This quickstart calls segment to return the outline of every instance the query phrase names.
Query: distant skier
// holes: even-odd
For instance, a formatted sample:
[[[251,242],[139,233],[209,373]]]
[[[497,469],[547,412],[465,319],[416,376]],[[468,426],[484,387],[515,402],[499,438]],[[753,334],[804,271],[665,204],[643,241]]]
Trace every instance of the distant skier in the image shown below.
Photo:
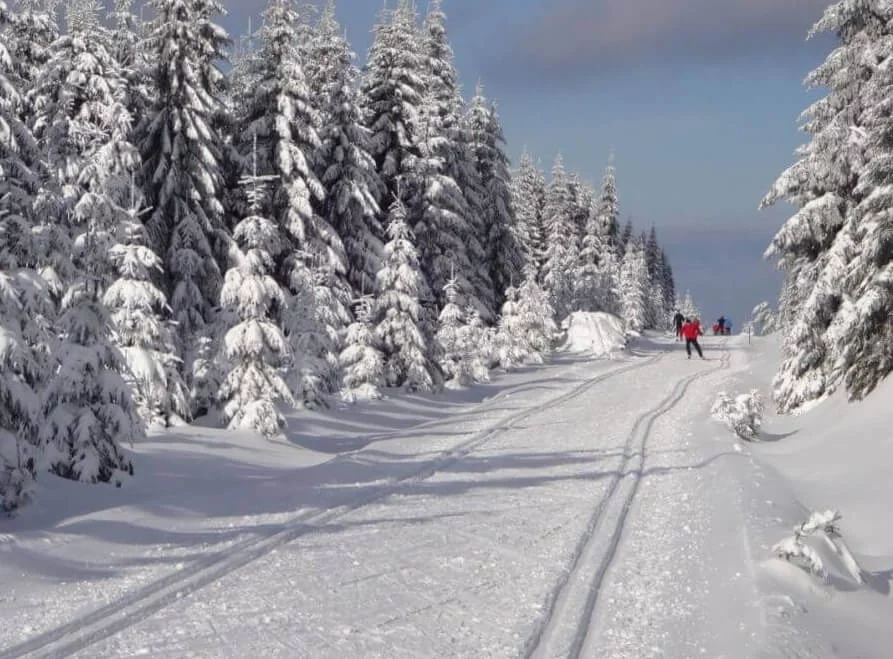
[[[717,319],[718,333],[722,336],[725,332],[725,328],[726,320],[724,316],[720,316],[718,320]]]
[[[725,335],[731,335],[732,333],[732,323],[730,320],[726,319],[725,324]]]
[[[682,329],[685,319],[679,310],[676,310],[673,321],[675,331],[676,341],[680,341],[682,338]]]
[[[699,319],[695,318],[686,321],[682,328],[682,335],[685,339],[686,343],[686,350],[689,360],[691,357],[691,346],[694,346],[700,358],[704,359],[703,353],[698,341],[698,337],[704,333],[700,325]]]

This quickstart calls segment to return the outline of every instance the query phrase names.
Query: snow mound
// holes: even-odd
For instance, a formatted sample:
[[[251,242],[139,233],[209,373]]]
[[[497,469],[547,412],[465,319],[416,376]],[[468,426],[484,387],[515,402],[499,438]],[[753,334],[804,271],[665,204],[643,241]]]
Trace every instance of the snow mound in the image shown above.
[[[577,354],[583,354],[595,357],[606,356],[613,352],[624,348],[627,340],[623,321],[614,315],[602,312],[574,312],[564,321],[563,326],[567,333],[566,341],[561,348],[562,351]]]

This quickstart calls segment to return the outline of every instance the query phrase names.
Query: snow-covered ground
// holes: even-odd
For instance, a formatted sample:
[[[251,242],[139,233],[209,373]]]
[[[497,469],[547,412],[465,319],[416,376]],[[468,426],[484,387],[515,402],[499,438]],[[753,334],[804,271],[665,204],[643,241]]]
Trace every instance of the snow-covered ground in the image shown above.
[[[293,417],[287,442],[276,443],[202,427],[158,434],[132,449],[137,475],[119,489],[80,485],[42,477],[35,504],[0,525],[0,656],[287,657],[661,657],[889,656],[893,644],[891,582],[893,538],[888,512],[893,496],[893,413],[887,409],[893,382],[861,406],[831,399],[807,416],[765,419],[764,443],[742,443],[708,415],[718,389],[736,393],[767,385],[778,356],[772,339],[704,337],[705,361],[686,359],[680,344],[651,334],[618,351],[616,332],[591,319],[571,329],[568,345],[578,347],[543,367],[498,376],[489,384],[437,396],[411,395]],[[846,539],[869,574],[866,586],[858,586],[835,569],[828,585],[771,556],[771,547],[814,508],[839,507]]]

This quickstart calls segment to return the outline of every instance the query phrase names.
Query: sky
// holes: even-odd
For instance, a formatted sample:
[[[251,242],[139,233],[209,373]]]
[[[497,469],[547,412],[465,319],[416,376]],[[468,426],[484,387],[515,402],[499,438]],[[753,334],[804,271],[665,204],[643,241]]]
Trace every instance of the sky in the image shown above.
[[[776,303],[782,275],[761,255],[792,209],[787,203],[760,212],[759,202],[779,174],[794,161],[794,151],[807,137],[798,130],[798,116],[821,93],[805,89],[803,79],[828,53],[834,42],[826,34],[807,40],[810,27],[820,18],[830,0],[442,0],[465,96],[480,82],[498,106],[513,164],[526,147],[548,172],[557,153],[562,153],[567,169],[598,185],[610,154],[614,152],[623,223],[630,217],[640,231],[655,226],[673,265],[680,297],[688,288],[708,321],[725,313],[740,327],[754,305],[764,300]],[[339,0],[336,12],[362,65],[371,40],[371,30],[382,7],[397,0]],[[258,16],[266,0],[226,0],[228,15],[220,21],[234,37],[245,32],[249,16]],[[427,0],[419,0],[423,14]]]

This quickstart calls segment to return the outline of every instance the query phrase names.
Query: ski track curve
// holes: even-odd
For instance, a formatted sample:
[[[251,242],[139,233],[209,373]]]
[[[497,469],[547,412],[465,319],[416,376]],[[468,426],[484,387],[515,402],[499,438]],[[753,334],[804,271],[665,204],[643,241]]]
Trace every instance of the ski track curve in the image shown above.
[[[731,353],[724,352],[718,365],[681,378],[663,399],[636,419],[623,447],[624,457],[606,491],[593,512],[570,558],[567,569],[547,597],[545,605],[546,615],[538,622],[523,648],[522,655],[525,659],[541,659],[547,657],[579,657],[584,649],[603,581],[614,558],[622,535],[627,515],[634,501],[643,472],[649,436],[654,423],[681,401],[689,386],[696,381],[730,367]]]
[[[231,547],[195,562],[178,571],[140,588],[117,600],[30,639],[0,651],[0,659],[10,659],[69,656],[138,623],[164,608],[266,555],[289,542],[349,513],[398,492],[401,487],[426,480],[527,418],[581,395],[597,385],[616,376],[646,367],[663,359],[669,348],[654,355],[592,377],[562,394],[530,408],[520,411],[477,432],[470,438],[445,451],[421,468],[385,483],[373,493],[351,499],[323,511],[305,511],[282,523],[279,530],[249,538]],[[395,438],[408,431],[404,430],[388,436]]]

